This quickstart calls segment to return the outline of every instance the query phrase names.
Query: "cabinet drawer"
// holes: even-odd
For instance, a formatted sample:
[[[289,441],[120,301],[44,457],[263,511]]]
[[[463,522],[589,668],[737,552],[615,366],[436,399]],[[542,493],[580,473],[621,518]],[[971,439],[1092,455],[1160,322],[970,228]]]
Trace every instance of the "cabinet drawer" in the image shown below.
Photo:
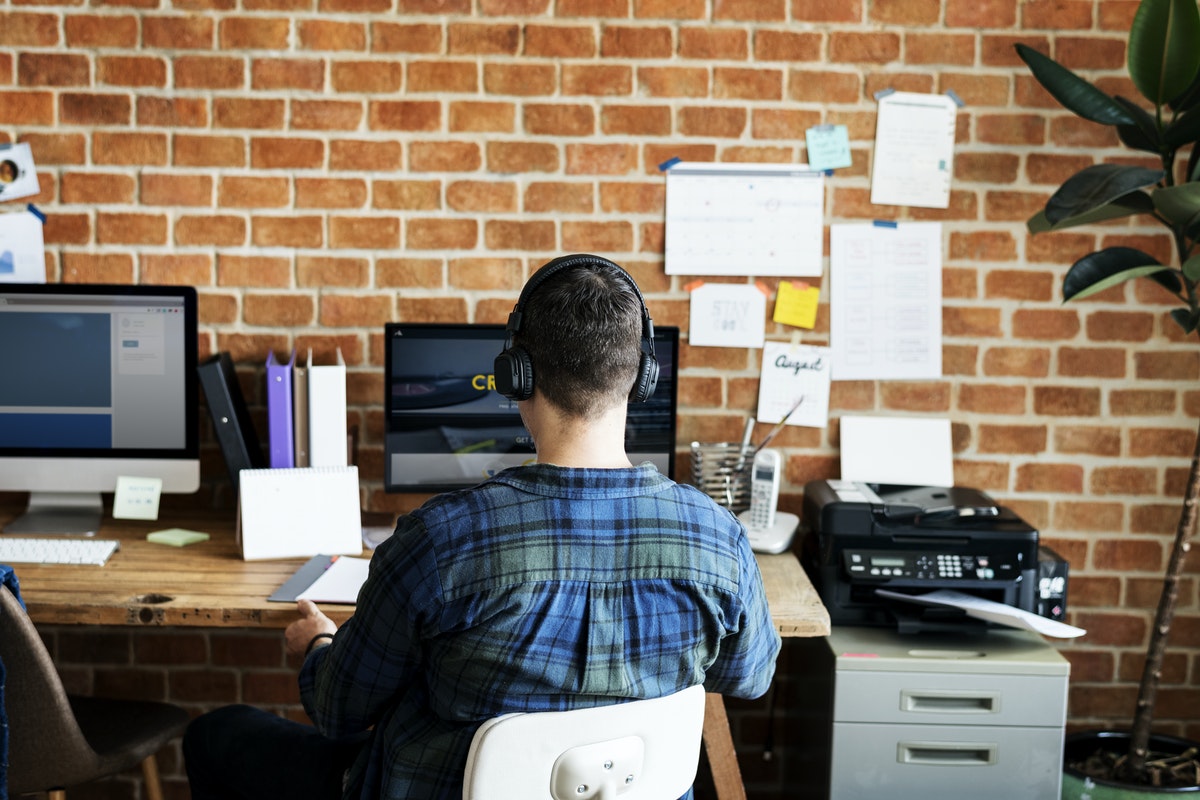
[[[881,798],[919,798],[923,800],[1012,800],[1057,800],[1060,795],[1063,737],[1062,729],[1017,727],[989,728],[942,725],[887,725],[856,723],[835,723],[833,727],[830,797],[839,800],[877,800]]]
[[[917,724],[1050,726],[1061,728],[1065,721],[1067,676],[1050,676],[864,671],[843,671],[837,673],[835,683],[834,722],[908,723]]]

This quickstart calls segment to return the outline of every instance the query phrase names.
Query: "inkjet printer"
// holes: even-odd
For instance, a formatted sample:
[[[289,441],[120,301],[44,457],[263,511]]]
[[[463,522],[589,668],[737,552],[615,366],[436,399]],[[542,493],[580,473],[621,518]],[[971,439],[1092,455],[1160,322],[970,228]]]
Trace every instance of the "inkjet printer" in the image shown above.
[[[1039,533],[1010,510],[998,505],[982,491],[963,487],[936,487],[870,484],[845,481],[813,481],[805,486],[800,528],[803,564],[835,625],[895,626],[902,633],[967,630],[984,625],[955,608],[919,604],[876,596],[877,588],[904,594],[920,594],[938,589],[953,589],[1038,614],[1037,596]]]

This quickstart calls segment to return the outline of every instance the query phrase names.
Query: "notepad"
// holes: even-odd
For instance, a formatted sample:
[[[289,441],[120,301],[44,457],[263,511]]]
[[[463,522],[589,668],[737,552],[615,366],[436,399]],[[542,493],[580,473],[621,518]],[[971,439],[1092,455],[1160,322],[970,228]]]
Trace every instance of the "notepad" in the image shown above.
[[[361,516],[357,467],[348,466],[281,469],[241,470],[239,493],[239,529],[243,558],[247,560],[306,557],[323,553],[335,555],[360,555],[362,551]]]
[[[308,599],[317,603],[354,604],[368,573],[369,559],[361,558],[319,555],[311,558],[267,599],[271,601],[292,602],[298,599]]]

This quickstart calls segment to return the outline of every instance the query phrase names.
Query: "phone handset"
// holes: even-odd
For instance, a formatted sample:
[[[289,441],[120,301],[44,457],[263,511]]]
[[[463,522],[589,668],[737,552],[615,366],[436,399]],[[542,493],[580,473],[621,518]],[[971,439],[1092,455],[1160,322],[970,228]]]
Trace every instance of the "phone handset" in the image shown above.
[[[748,527],[758,530],[769,529],[774,525],[780,485],[781,460],[778,451],[771,449],[759,449],[754,457],[751,473],[751,488]]]
[[[749,542],[753,550],[765,553],[778,554],[788,549],[799,524],[799,516],[788,512],[777,511],[782,471],[781,458],[777,450],[758,449],[751,467],[750,507],[737,516],[746,528]]]

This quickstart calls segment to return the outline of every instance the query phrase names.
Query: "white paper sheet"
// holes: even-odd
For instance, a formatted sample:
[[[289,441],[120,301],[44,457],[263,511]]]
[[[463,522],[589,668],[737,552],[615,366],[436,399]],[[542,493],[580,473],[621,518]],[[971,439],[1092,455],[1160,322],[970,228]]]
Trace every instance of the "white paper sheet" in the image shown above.
[[[9,145],[0,145],[0,202],[38,194],[40,190],[39,183],[30,145],[26,142]]]
[[[802,165],[679,162],[667,171],[665,250],[667,274],[707,275],[816,276],[822,275],[824,174]]]
[[[694,346],[708,346],[762,348],[765,339],[766,295],[758,285],[706,283],[693,289],[690,294],[690,316],[688,343]]]
[[[895,417],[842,416],[839,424],[841,480],[865,483],[903,484],[948,487],[954,485],[951,428],[950,419]]]
[[[338,558],[305,590],[298,595],[296,599],[308,599],[316,603],[355,603],[361,586],[365,583],[368,573],[369,559],[343,556]]]
[[[42,220],[31,211],[23,210],[13,213],[0,213],[0,282],[23,283],[44,283],[46,272]]]
[[[873,164],[871,200],[872,204],[948,208],[951,185],[957,106],[951,97],[943,95],[894,92],[879,100]]]
[[[756,418],[759,423],[778,423],[795,404],[802,394],[805,399],[788,420],[787,426],[826,427],[828,420],[830,377],[829,348],[767,341],[763,347],[761,377]]]
[[[834,380],[925,379],[941,378],[942,225],[937,222],[919,222],[889,226],[874,224],[844,224],[831,226],[830,267],[830,335]]]
[[[910,595],[877,588],[876,594],[883,597],[927,605],[942,605],[962,609],[969,616],[1004,626],[1028,630],[1055,638],[1074,638],[1086,634],[1086,630],[1047,618],[1010,606],[952,590],[938,590],[918,595]]]

